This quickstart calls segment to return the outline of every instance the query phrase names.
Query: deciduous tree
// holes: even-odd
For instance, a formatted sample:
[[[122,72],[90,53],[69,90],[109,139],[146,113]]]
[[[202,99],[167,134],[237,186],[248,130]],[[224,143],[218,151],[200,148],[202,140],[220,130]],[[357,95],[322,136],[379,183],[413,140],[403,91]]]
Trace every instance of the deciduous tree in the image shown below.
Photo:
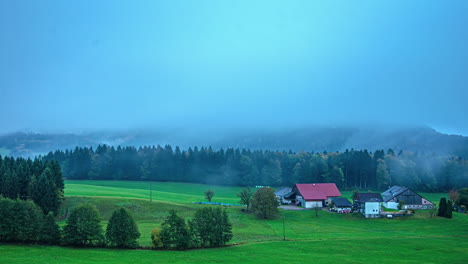
[[[217,208],[207,207],[197,209],[197,210],[193,218],[189,223],[190,229],[192,234],[195,238],[194,240],[198,242],[200,247],[218,247],[223,245],[229,241],[232,237],[232,226],[228,218],[227,212],[218,207]]]
[[[77,207],[73,209],[70,215],[67,220],[66,224],[64,228],[64,242],[69,245],[80,246],[89,246],[100,245],[104,242],[104,238],[102,226],[101,226],[99,214],[97,210],[94,206],[88,204],[84,204]]]
[[[186,249],[190,246],[191,242],[191,235],[189,231],[188,227],[184,219],[184,218],[178,216],[175,210],[170,210],[168,215],[164,221],[161,226],[160,238],[164,248],[182,249]]]
[[[264,219],[268,219],[273,218],[277,216],[279,212],[277,206],[278,208],[278,201],[275,194],[273,189],[269,187],[264,187],[258,189],[253,196],[251,203],[253,209],[259,218]]]
[[[251,203],[251,198],[252,200],[253,193],[250,188],[246,187],[248,188],[243,188],[241,192],[236,195],[240,198],[240,204],[246,206],[246,211],[249,211],[249,207]]]
[[[132,216],[130,215],[128,211],[123,208],[115,210],[109,220],[106,230],[106,238],[110,245],[119,247],[124,248],[134,248],[138,246],[137,240],[140,236],[140,232],[138,231],[138,227]]]
[[[213,190],[209,190],[205,191],[205,198],[209,201],[207,202],[211,202],[212,198],[214,197],[215,193]]]

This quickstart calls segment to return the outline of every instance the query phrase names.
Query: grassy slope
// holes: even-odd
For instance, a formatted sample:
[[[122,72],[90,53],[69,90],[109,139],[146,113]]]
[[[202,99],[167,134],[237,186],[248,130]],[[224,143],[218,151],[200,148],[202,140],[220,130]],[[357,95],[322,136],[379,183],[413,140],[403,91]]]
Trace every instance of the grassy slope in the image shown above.
[[[25,263],[29,262],[40,263],[127,263],[138,257],[140,263],[168,262],[175,263],[198,263],[202,262],[239,263],[261,263],[285,261],[289,263],[304,263],[303,259],[312,259],[324,263],[336,262],[351,263],[374,262],[378,259],[382,263],[439,263],[443,262],[460,263],[467,257],[468,239],[468,216],[455,213],[453,219],[434,218],[430,219],[427,212],[419,211],[414,217],[406,219],[363,219],[355,216],[335,214],[323,211],[316,218],[313,210],[297,211],[281,211],[282,217],[274,220],[258,220],[252,215],[239,212],[239,207],[229,207],[228,211],[233,225],[234,238],[232,242],[242,244],[225,248],[182,252],[160,251],[126,251],[103,249],[76,249],[53,247],[4,245],[0,246],[0,263]],[[138,223],[142,236],[139,241],[142,246],[150,245],[149,236],[151,229],[159,225],[169,209],[175,209],[182,215],[189,218],[198,206],[191,202],[204,200],[203,193],[209,187],[216,192],[214,201],[239,203],[235,195],[241,188],[177,183],[153,183],[153,191],[154,202],[149,202],[148,182],[134,182],[68,181],[66,185],[67,208],[83,202],[90,202],[97,206],[104,220],[108,219],[114,209],[122,206],[132,211]],[[281,241],[283,232],[283,215],[285,219],[286,236],[290,241]],[[343,195],[349,197],[352,192],[344,192]],[[444,194],[434,194],[433,197],[440,197]]]

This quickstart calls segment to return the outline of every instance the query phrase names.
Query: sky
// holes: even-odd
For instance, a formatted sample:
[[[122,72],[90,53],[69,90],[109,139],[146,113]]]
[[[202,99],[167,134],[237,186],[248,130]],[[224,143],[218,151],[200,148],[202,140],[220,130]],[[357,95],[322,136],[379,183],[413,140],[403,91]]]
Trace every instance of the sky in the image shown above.
[[[468,1],[460,0],[324,1],[253,1],[204,1],[160,0],[142,1],[93,0],[67,1],[3,0],[0,4],[0,133],[17,131],[76,132],[110,129],[129,129],[173,127],[185,128],[212,128],[287,127],[313,125],[353,125],[370,124],[427,125],[447,133],[468,135]]]

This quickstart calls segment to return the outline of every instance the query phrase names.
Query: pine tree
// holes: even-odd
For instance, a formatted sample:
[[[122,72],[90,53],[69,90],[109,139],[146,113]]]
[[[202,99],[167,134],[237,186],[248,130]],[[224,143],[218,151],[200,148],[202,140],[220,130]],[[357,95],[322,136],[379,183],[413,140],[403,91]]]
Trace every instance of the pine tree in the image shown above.
[[[446,198],[441,198],[439,204],[438,216],[443,217],[447,216],[446,215],[447,209],[447,205]]]
[[[45,217],[39,233],[39,242],[43,243],[44,244],[55,245],[59,245],[61,241],[61,236],[60,229],[58,225],[55,221],[54,213],[50,212],[45,216]]]
[[[452,218],[453,209],[453,205],[451,200],[450,200],[447,202],[447,206],[445,216],[447,218]]]
[[[123,208],[115,210],[109,220],[106,231],[106,237],[108,241],[111,245],[123,248],[134,248],[138,246],[138,244],[136,241],[140,236],[137,225],[133,218],[128,211]]]
[[[31,196],[33,201],[43,210],[44,214],[47,214],[48,212],[52,212],[57,215],[62,200],[60,196],[60,192],[58,192],[54,182],[53,183],[53,178],[52,171],[48,168],[46,168],[36,181],[33,183]]]
[[[98,211],[94,206],[87,204],[74,208],[69,217],[64,228],[64,242],[69,245],[80,246],[85,246],[100,245],[104,240],[103,232]]]

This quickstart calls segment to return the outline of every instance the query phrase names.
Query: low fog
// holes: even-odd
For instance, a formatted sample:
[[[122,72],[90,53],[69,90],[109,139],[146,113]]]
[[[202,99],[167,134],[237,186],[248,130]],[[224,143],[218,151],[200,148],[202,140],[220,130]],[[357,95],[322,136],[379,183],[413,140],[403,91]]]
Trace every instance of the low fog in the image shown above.
[[[0,134],[18,131],[82,133],[96,131],[173,131],[192,133],[210,133],[213,138],[232,131],[264,131],[317,126],[362,126],[395,127],[428,126],[445,133],[468,135],[467,112],[468,84],[468,2],[463,0],[453,1],[449,4],[439,1],[326,1],[264,1],[122,1],[1,1],[0,6],[0,113]]]

